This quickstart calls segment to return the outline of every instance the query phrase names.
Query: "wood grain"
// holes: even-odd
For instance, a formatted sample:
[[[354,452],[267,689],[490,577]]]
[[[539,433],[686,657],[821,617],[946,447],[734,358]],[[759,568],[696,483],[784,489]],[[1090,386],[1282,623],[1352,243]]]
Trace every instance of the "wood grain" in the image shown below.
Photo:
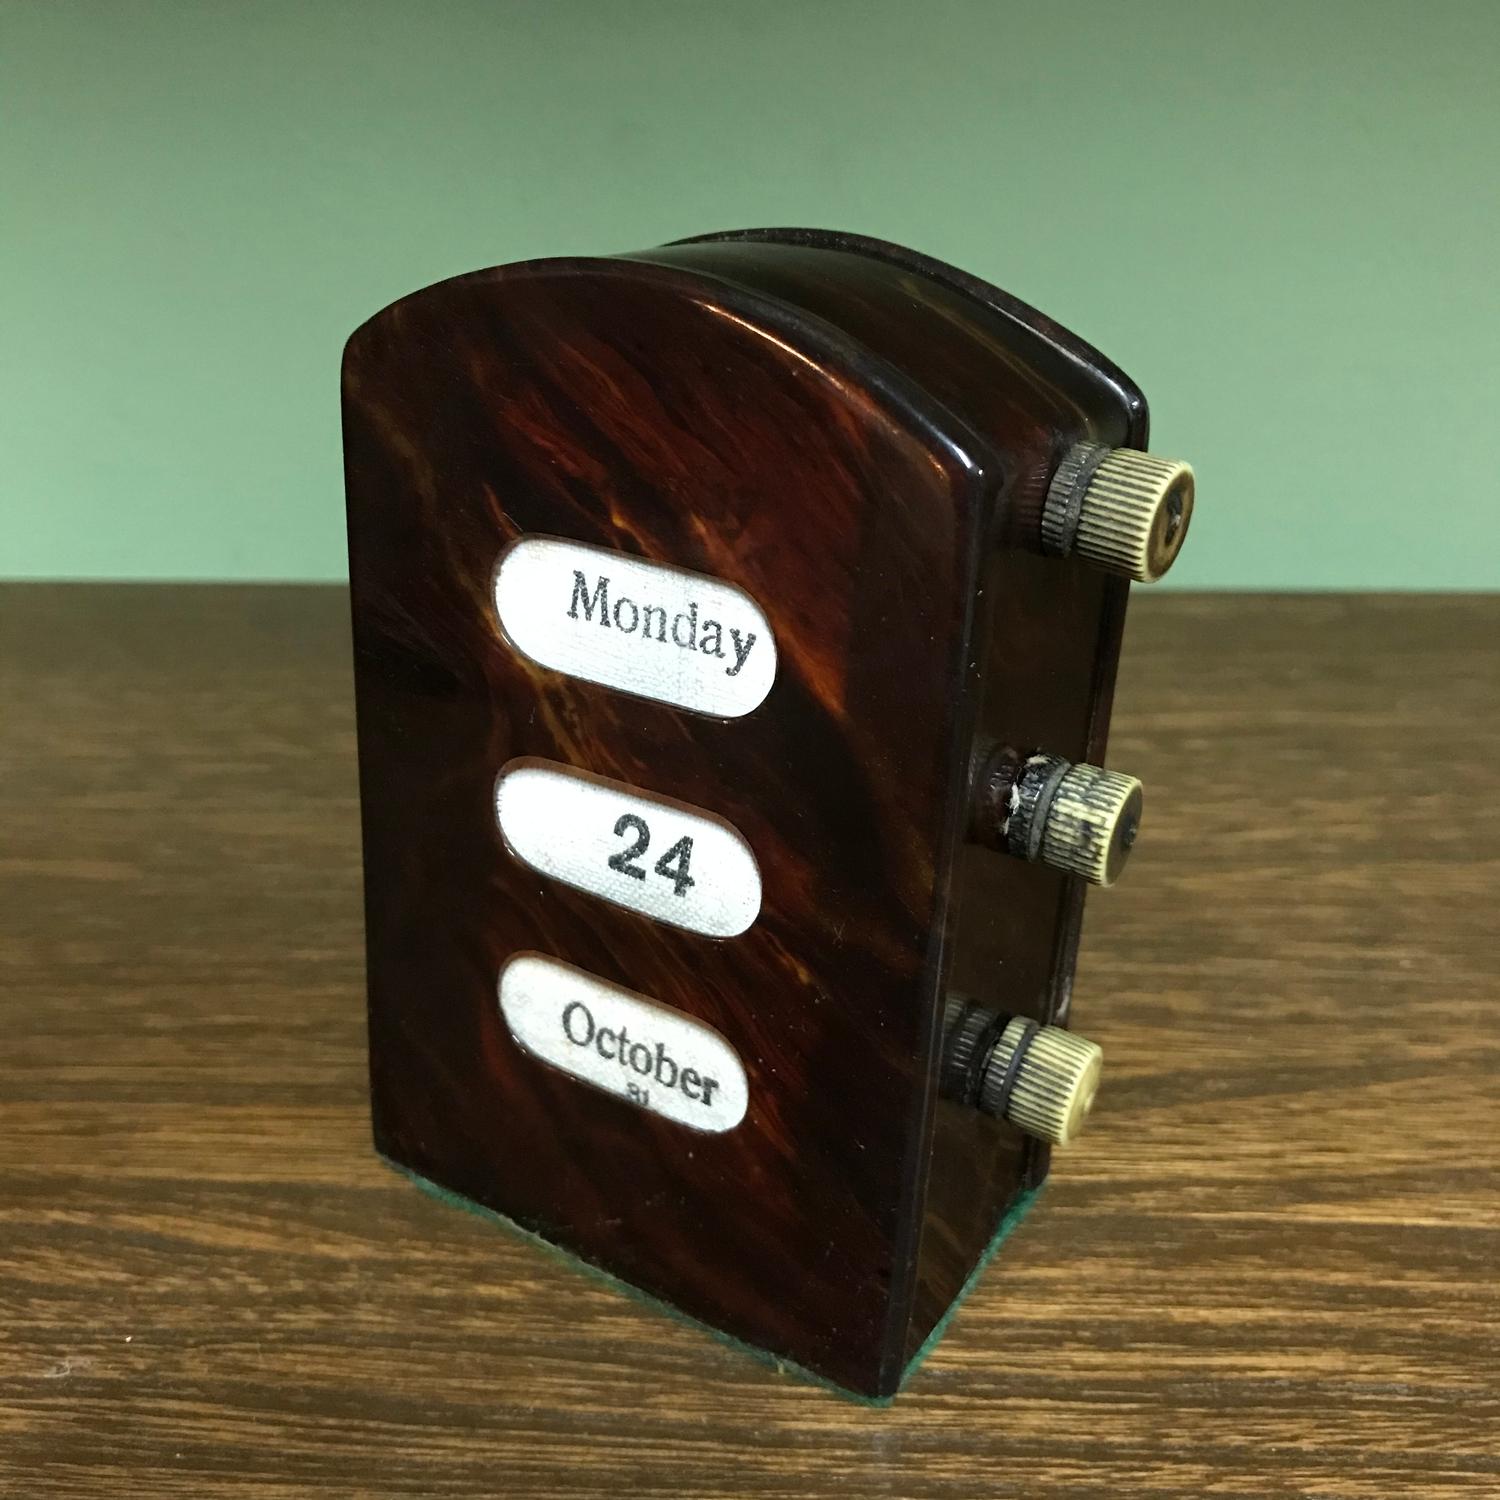
[[[1107,1048],[1106,1084],[1094,1122],[905,1394],[881,1412],[793,1381],[580,1276],[482,1222],[430,1200],[379,1165],[369,1149],[346,604],[339,590],[8,586],[3,605],[3,965],[7,1000],[0,1087],[0,1494],[87,1495],[942,1496],[1476,1497],[1500,1494],[1500,1097],[1495,1016],[1500,874],[1500,599],[1142,596],[1131,612],[1111,752],[1148,782],[1147,823],[1126,881],[1090,904],[1075,1000],[1076,1024]]]

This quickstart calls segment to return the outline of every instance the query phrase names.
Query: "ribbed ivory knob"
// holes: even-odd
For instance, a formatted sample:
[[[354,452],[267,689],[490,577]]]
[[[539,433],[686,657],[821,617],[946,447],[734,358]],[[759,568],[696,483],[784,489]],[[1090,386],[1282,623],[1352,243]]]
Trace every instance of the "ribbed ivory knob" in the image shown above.
[[[1099,885],[1108,886],[1118,878],[1136,838],[1144,804],[1141,783],[1135,778],[1085,763],[1071,763],[1062,757],[1039,752],[1025,760],[1014,782],[1004,831],[1005,849],[1019,857],[1044,863]]]
[[[1053,795],[1042,830],[1040,858],[1051,867],[1075,873],[1096,885],[1109,886],[1119,877],[1137,834],[1143,809],[1143,786],[1136,778],[1087,764],[1075,764],[1063,775]]]
[[[1102,1072],[1102,1050],[1095,1044],[1064,1029],[1015,1017],[1006,1024],[986,1063],[978,1102],[982,1110],[1008,1120],[1026,1133],[1059,1146],[1068,1145],[1080,1131],[1093,1104]]]
[[[1060,555],[1074,553],[1107,570],[1147,583],[1160,578],[1174,562],[1188,530],[1194,502],[1194,473],[1186,462],[1161,458],[1136,450],[1084,443],[1068,451],[1050,484],[1042,520],[1043,545],[1049,551]]]

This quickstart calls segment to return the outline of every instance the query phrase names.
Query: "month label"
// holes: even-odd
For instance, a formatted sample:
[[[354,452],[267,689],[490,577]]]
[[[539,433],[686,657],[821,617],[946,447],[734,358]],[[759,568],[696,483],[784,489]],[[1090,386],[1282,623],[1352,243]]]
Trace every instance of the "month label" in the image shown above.
[[[718,1033],[681,1013],[559,962],[536,954],[521,954],[510,960],[499,975],[499,1005],[512,1036],[523,1049],[572,1076],[661,1116],[706,1133],[730,1131],[743,1119],[749,1102],[746,1076],[736,1053]]]
[[[508,548],[496,570],[494,588],[497,614],[504,632],[519,650],[542,665],[585,680],[713,716],[731,718],[751,713],[765,699],[775,678],[778,654],[768,619],[754,601],[739,588],[708,576],[561,539],[527,536]]]
[[[655,919],[711,937],[726,938],[745,932],[757,918],[762,900],[761,876],[750,846],[730,824],[700,810],[656,797],[630,786],[547,761],[523,759],[504,768],[496,784],[496,818],[507,845],[520,860],[547,876]]]

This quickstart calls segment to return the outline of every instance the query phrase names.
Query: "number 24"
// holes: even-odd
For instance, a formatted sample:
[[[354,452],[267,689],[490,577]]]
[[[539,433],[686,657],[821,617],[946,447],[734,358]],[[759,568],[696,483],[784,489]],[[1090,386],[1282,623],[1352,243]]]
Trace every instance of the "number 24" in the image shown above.
[[[622,837],[633,831],[636,842],[610,856],[607,862],[610,867],[634,878],[645,880],[647,870],[631,862],[646,852],[650,841],[650,830],[644,819],[634,814],[624,814],[614,825],[614,834]],[[675,896],[682,897],[696,881],[688,874],[693,844],[692,836],[683,836],[656,862],[654,869],[657,874],[673,882]]]

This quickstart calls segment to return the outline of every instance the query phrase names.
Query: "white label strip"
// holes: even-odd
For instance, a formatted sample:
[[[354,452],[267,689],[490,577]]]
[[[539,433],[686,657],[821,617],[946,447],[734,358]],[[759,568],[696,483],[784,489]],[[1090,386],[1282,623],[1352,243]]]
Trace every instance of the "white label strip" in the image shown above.
[[[578,678],[714,716],[737,718],[757,708],[770,690],[776,674],[776,649],[769,623],[759,607],[741,589],[706,576],[559,539],[523,538],[505,553],[495,574],[495,606],[504,631],[522,652],[540,664]]]
[[[504,769],[496,785],[496,817],[506,842],[518,858],[541,873],[650,917],[711,937],[733,937],[749,929],[759,913],[762,897],[761,875],[749,846],[732,826],[707,814],[656,798],[622,783],[588,775],[551,762],[521,760]]]
[[[744,1118],[748,1103],[747,1079],[737,1055],[718,1033],[680,1013],[540,955],[522,954],[510,960],[499,977],[499,1004],[514,1039],[527,1051],[579,1079],[656,1114],[702,1131],[716,1133],[732,1129]]]

